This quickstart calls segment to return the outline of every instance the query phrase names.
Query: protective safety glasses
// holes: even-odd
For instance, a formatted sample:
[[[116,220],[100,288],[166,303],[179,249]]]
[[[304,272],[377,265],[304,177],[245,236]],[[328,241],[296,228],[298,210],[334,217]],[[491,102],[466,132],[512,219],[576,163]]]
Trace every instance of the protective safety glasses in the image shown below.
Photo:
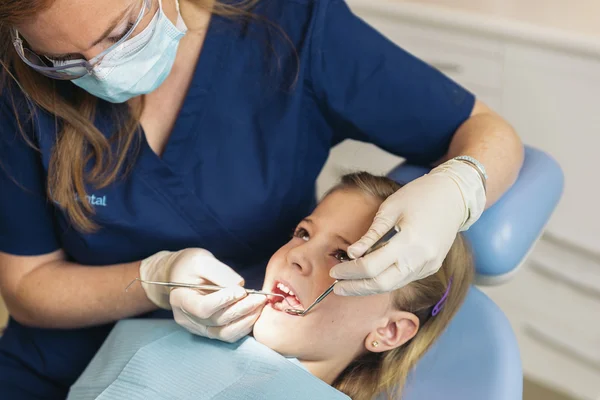
[[[131,38],[138,27],[143,28],[140,24],[143,19],[152,9],[152,4],[154,0],[141,0],[141,7],[137,18],[135,22],[125,35],[115,43],[90,60],[80,59],[61,61],[56,61],[44,56],[38,55],[26,46],[17,29],[12,29],[11,34],[14,47],[22,60],[29,66],[38,72],[50,78],[61,80],[72,80],[80,78],[92,72],[95,66],[99,64],[102,59],[112,52],[117,49],[126,41]]]

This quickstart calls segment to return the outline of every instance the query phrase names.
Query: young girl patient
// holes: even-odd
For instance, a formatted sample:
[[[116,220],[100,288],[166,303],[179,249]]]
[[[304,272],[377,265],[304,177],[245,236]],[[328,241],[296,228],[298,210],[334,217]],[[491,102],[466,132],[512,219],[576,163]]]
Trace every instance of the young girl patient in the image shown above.
[[[292,305],[300,309],[308,306],[334,282],[328,272],[335,264],[348,260],[345,249],[367,231],[381,203],[401,186],[389,179],[362,172],[343,176],[341,183],[328,193],[311,215],[299,223],[290,241],[276,252],[268,263],[263,290],[286,295],[288,299],[273,298],[264,308],[254,327],[253,336],[233,344],[193,336],[171,322],[141,320],[123,321],[118,324],[88,368],[72,388],[69,399],[114,398],[172,398],[267,399],[277,396],[284,398],[347,398],[343,393],[355,400],[371,399],[386,391],[394,399],[399,398],[408,373],[442,333],[464,300],[473,276],[472,262],[462,235],[457,237],[439,272],[390,293],[361,297],[340,297],[332,293],[304,317],[289,315],[284,310]]]

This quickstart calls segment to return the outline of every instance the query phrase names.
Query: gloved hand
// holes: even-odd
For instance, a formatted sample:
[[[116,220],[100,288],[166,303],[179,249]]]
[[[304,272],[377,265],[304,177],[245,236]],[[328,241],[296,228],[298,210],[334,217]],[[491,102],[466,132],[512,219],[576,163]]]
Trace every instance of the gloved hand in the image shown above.
[[[233,343],[251,332],[253,326],[267,301],[266,296],[258,295],[248,295],[242,287],[244,279],[232,269],[218,260],[207,250],[196,248],[189,248],[176,252],[160,252],[142,261],[140,268],[140,277],[145,280],[178,282],[196,284],[211,284],[227,287],[216,292],[204,293],[196,289],[178,288],[172,289],[161,286],[142,284],[148,298],[161,308],[173,310],[175,321],[194,334]]]
[[[335,285],[334,292],[339,295],[368,295],[391,291],[402,287],[413,281],[421,279],[437,272],[450,249],[459,230],[465,230],[477,220],[485,207],[486,200],[483,182],[477,171],[469,165],[455,160],[451,160],[436,168],[429,173],[407,184],[383,202],[368,232],[357,242],[348,248],[348,255],[352,260],[335,266],[330,271],[331,277],[343,280]],[[360,257],[382,236],[395,225],[401,229],[385,246],[364,257]]]

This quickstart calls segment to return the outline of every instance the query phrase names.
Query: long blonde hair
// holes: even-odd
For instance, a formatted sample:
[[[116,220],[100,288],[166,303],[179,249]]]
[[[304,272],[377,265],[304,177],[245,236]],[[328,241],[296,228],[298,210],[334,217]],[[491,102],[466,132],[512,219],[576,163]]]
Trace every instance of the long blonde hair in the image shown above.
[[[36,110],[34,105],[46,111],[55,117],[55,125],[61,127],[50,158],[47,188],[48,197],[63,207],[75,226],[85,232],[92,232],[98,226],[89,218],[93,213],[92,205],[77,200],[86,196],[86,183],[98,188],[106,187],[116,180],[120,173],[127,172],[133,163],[130,156],[135,157],[140,141],[139,120],[143,110],[143,100],[134,106],[124,105],[115,105],[111,108],[113,121],[120,129],[108,139],[99,130],[93,123],[98,99],[72,84],[72,98],[64,98],[57,91],[57,82],[38,73],[26,65],[20,58],[11,43],[11,27],[33,17],[51,6],[53,0],[21,0],[0,2],[0,75],[0,96],[6,90],[13,107],[17,125],[28,142],[33,144],[23,128],[24,122],[33,123]],[[214,14],[230,18],[250,19],[254,16],[250,11],[260,0],[240,0],[233,5],[211,0],[197,0]],[[12,90],[21,90],[29,101],[26,119],[18,117],[25,113],[16,105],[21,104]],[[86,173],[86,165],[93,160],[93,167]]]
[[[334,387],[350,396],[354,400],[369,400],[385,391],[390,399],[401,398],[403,387],[410,372],[443,332],[464,301],[474,275],[473,262],[465,239],[459,233],[455,240],[439,271],[431,276],[412,283],[394,292],[393,300],[395,308],[413,313],[419,318],[420,326],[415,337],[402,346],[384,353],[366,353],[351,363],[333,383]],[[358,190],[383,202],[388,197],[402,186],[387,177],[375,176],[365,172],[360,172],[343,176],[340,184],[334,187],[329,193],[340,190]],[[451,278],[452,280],[448,296],[440,312],[436,316],[431,315],[433,309],[446,291]]]

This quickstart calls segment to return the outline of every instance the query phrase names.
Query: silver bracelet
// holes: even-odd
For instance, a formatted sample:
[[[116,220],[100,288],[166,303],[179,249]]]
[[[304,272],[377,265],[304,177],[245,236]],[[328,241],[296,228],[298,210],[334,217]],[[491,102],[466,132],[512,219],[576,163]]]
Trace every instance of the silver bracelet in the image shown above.
[[[452,159],[455,160],[460,161],[469,165],[475,169],[479,175],[482,181],[484,192],[487,193],[487,181],[488,177],[484,166],[479,161],[474,158],[470,156],[459,156]]]

